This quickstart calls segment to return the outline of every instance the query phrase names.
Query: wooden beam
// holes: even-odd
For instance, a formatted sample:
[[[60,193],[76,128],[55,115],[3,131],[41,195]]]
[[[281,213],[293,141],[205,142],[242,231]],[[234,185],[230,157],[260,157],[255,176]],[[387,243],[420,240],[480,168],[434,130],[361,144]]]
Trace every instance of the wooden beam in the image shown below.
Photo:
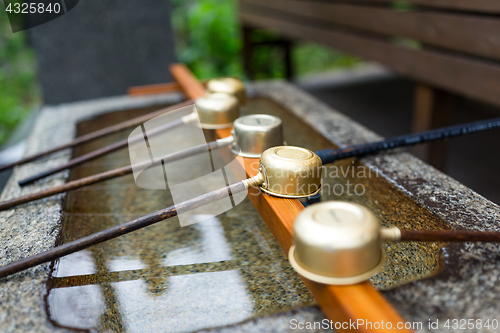
[[[177,82],[170,82],[166,83],[154,84],[151,85],[135,86],[128,88],[127,93],[130,96],[138,96],[156,94],[160,94],[174,92],[182,92],[181,88]],[[205,86],[210,79],[200,81]]]
[[[252,61],[254,49],[254,45],[251,39],[252,28],[243,24],[242,29],[243,44],[242,47],[242,60],[243,66],[245,73],[250,80],[255,80],[255,74],[253,68]]]
[[[404,1],[416,5],[422,6],[461,11],[478,12],[483,13],[496,14],[500,13],[500,2],[497,0],[406,0]],[[380,4],[384,3],[388,4],[396,2],[393,0],[345,0],[352,3],[369,3]]]
[[[322,310],[329,319],[335,322],[345,322],[361,320],[380,323],[390,323],[394,328],[406,322],[372,285],[368,282],[347,286],[338,286],[319,284],[303,278],[304,282],[317,301]],[[286,199],[270,196],[263,193],[257,188],[249,189],[248,196],[282,248],[288,256],[288,251],[293,241],[293,222],[297,216],[304,208],[298,199]],[[191,99],[201,96],[199,84],[191,73],[186,73],[188,69],[184,66],[172,65],[172,75],[183,88]],[[243,158],[244,165],[248,178],[258,173],[259,159]],[[351,326],[337,330],[339,331],[376,332],[393,331],[372,329],[362,326],[353,331]],[[225,137],[230,134],[230,129],[215,131],[219,137]],[[185,87],[184,84],[198,84],[198,90],[191,87]],[[402,328],[401,332],[411,332]],[[188,93],[193,91],[199,94]]]
[[[445,91],[421,84],[416,84],[415,89],[414,108],[413,113],[412,130],[414,133],[447,126],[450,125],[454,99],[453,95]],[[412,147],[412,153],[418,157],[442,171],[446,171],[448,155],[448,147],[449,145],[447,141],[436,142]]]
[[[500,66],[486,62],[464,58],[434,51],[410,49],[392,44],[384,41],[343,32],[309,26],[277,18],[265,17],[258,14],[246,12],[240,12],[240,16],[244,22],[258,27],[276,30],[290,38],[303,39],[334,47],[345,52],[357,55],[367,59],[381,63],[401,74],[410,77],[427,84],[500,106]]]
[[[262,15],[279,17],[280,13],[292,14],[297,16],[297,20],[304,18],[315,21],[315,24],[330,23],[387,35],[414,39],[427,44],[488,58],[500,60],[500,40],[497,35],[500,30],[500,19],[473,15],[456,14],[427,11],[411,11],[403,12],[388,8],[323,2],[276,0],[271,1],[263,0],[241,0],[241,10],[245,11],[246,5],[258,6],[254,10],[260,8]]]
[[[128,88],[127,94],[131,96],[137,96],[155,94],[174,92],[180,91],[180,85],[175,82],[171,82],[169,83],[155,84],[151,85],[135,86]]]
[[[302,278],[305,284],[327,317],[335,323],[346,323],[361,320],[377,323],[390,323],[391,327],[396,328],[399,323],[404,325],[405,321],[378,291],[368,282],[344,286],[327,285],[318,283]],[[257,187],[249,190],[248,196],[287,256],[293,241],[293,221],[304,208],[298,199],[283,199],[264,194]],[[258,171],[258,159],[245,159],[245,169],[249,177],[256,175]],[[387,331],[393,330],[375,330],[365,326],[361,326],[354,330],[347,326],[336,331],[370,332]],[[403,328],[400,332],[412,332]]]
[[[172,64],[170,67],[170,71],[175,80],[187,96],[193,96],[193,100],[194,99],[204,96],[206,92],[205,88],[184,64]]]

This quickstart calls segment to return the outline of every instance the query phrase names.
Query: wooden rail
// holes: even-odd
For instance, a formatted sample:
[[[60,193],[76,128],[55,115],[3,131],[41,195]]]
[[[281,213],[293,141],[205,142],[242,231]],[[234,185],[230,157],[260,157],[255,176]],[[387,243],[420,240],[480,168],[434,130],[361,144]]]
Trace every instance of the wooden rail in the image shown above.
[[[500,60],[500,41],[497,37],[500,30],[500,20],[496,18],[487,18],[476,15],[465,14],[459,15],[434,11],[410,11],[402,12],[389,8],[361,5],[344,4],[324,2],[294,1],[292,6],[290,0],[239,0],[243,6],[252,5],[257,6],[266,11],[273,10],[277,13],[286,13],[295,15],[297,20],[301,18],[312,19],[310,25],[329,23],[390,36],[414,39],[426,44],[493,59]]]
[[[170,82],[166,83],[154,84],[149,85],[135,86],[128,88],[127,93],[130,96],[139,96],[157,94],[169,93],[174,92],[182,92],[180,85],[176,82]],[[201,80],[202,84],[205,85],[210,80]]]
[[[421,82],[431,84],[463,95],[481,100],[500,106],[500,67],[489,62],[465,58],[445,53],[421,49],[412,49],[392,44],[387,41],[320,27],[304,25],[300,22],[293,21],[283,17],[277,18],[263,15],[261,11],[254,12],[250,7],[247,11],[240,11],[240,17],[248,24],[263,28],[279,30],[286,37],[294,39],[303,39],[334,47],[340,50],[372,60],[388,66],[399,73],[413,78]]]
[[[380,63],[400,74],[416,81],[413,130],[420,131],[450,125],[455,95],[461,95],[500,107],[500,40],[497,35],[500,30],[500,0],[407,0],[405,7],[395,6],[395,1],[383,0],[343,0],[333,1],[311,0],[239,0],[239,13],[243,24],[245,69],[250,76],[254,70],[252,58],[254,44],[251,32],[256,29],[270,29],[279,33],[281,39],[293,40],[302,39],[333,47],[338,50]],[[414,151],[416,155],[440,170],[446,170],[447,142],[441,142],[419,147]]]
[[[443,9],[448,10],[458,10],[474,12],[485,13],[500,13],[500,2],[497,0],[404,0],[406,2],[416,5],[427,7],[431,7]],[[394,0],[349,0],[353,3],[363,3],[388,4],[394,3]]]
[[[138,96],[154,94],[159,94],[163,93],[176,92],[181,90],[180,85],[175,82],[168,82],[170,83],[165,83],[149,85],[137,86],[130,87],[127,91],[127,94],[131,96]]]
[[[393,329],[406,322],[397,312],[369,282],[346,286],[337,286],[320,284],[303,278],[305,284],[315,298],[322,310],[329,319],[335,322],[347,323],[359,320],[381,323],[391,323]],[[270,196],[263,193],[257,188],[249,189],[248,196],[280,245],[284,252],[288,255],[288,251],[293,241],[293,222],[297,216],[304,208],[298,199],[286,199]],[[171,72],[174,78],[190,98],[195,98],[203,96],[204,92],[201,85],[188,69],[183,65],[176,64],[171,66]],[[258,159],[243,158],[245,169],[248,177],[256,175],[258,171]],[[395,330],[377,330],[362,326],[353,330],[351,326],[345,326],[337,331],[370,332],[382,332]],[[216,130],[216,135],[221,138],[229,135],[230,129]],[[412,332],[403,328],[400,332]]]

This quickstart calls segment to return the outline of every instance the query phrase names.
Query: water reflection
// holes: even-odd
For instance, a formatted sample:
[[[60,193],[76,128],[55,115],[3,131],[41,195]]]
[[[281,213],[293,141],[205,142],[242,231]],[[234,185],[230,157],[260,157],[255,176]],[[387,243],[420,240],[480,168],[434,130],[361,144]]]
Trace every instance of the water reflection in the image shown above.
[[[99,287],[94,285],[80,286],[65,288],[61,288],[52,290],[48,298],[49,306],[51,310],[51,319],[60,325],[80,329],[90,329],[98,327],[100,317],[105,311],[105,306],[102,293]]]
[[[145,269],[147,266],[138,259],[126,256],[125,257],[117,258],[110,259],[107,264],[109,272],[125,271],[132,270],[136,270]]]
[[[151,330],[169,327],[168,331],[181,332],[236,323],[260,314],[264,314],[312,303],[311,298],[280,252],[277,245],[268,242],[272,235],[262,233],[254,221],[224,215],[221,219],[213,217],[203,222],[179,229],[183,231],[195,231],[197,242],[185,241],[161,255],[156,254],[154,262],[149,262],[140,256],[111,256],[101,250],[84,251],[61,259],[55,271],[49,296],[50,319],[65,327],[84,329],[91,328],[101,331],[112,324],[112,330],[143,331],[145,325]],[[105,258],[105,265],[99,262]],[[249,209],[248,203],[242,206]],[[230,224],[238,227],[228,228]]]
[[[181,227],[178,219],[174,218],[61,259],[56,266],[51,280],[48,301],[49,315],[56,325],[69,328],[108,331],[152,331],[182,332],[231,324],[256,316],[287,310],[293,307],[314,304],[313,300],[299,278],[291,268],[279,246],[248,199],[235,208],[217,217],[207,215],[205,210],[201,216],[189,216],[203,222]],[[137,188],[131,175],[100,183],[68,194],[66,201],[62,242],[67,242],[173,204],[170,190],[148,190]],[[73,169],[70,177],[78,178],[123,165],[123,156],[128,152],[117,152],[92,163]],[[75,154],[80,155],[120,138],[114,136],[79,147]],[[90,303],[84,293],[93,299]],[[96,125],[106,126],[98,121]]]
[[[110,283],[109,287],[113,289],[124,327],[127,332],[143,332],[145,326],[150,331],[186,332],[207,327],[233,324],[251,317],[253,312],[253,303],[247,292],[245,280],[237,269],[219,272],[199,273],[169,277],[160,280],[144,271],[146,265],[139,260],[129,257],[109,259],[106,265],[109,272],[138,270],[142,270],[141,279]],[[92,251],[85,250],[62,258],[54,272],[54,277],[59,278],[70,277],[90,280],[101,277],[101,283],[78,286],[53,288],[48,299],[51,312],[51,319],[64,326],[80,329],[100,328],[102,317],[107,310],[101,286],[105,285],[104,275],[97,274]],[[232,260],[231,249],[224,236],[224,231],[219,219],[213,217],[192,227],[201,231],[200,247],[186,246],[168,253],[162,262],[164,266],[187,265]],[[153,279],[157,291],[152,294],[147,281]],[[161,276],[166,277],[169,273],[162,272]]]
[[[211,217],[204,216],[202,222],[193,225],[193,228],[199,232],[198,244],[179,248],[168,253],[162,262],[164,266],[185,265],[200,263],[207,263],[211,262],[232,260],[231,249],[225,237],[223,228],[220,220],[216,217],[210,216]]]
[[[146,326],[148,331],[157,332],[165,331],[174,332],[187,332],[203,328],[237,323],[252,316],[253,310],[253,300],[248,296],[246,283],[237,269],[223,272],[202,273],[190,275],[170,277],[168,281],[168,292],[158,296],[151,295],[144,281],[134,281],[114,283],[113,286],[117,292],[119,304],[123,312],[128,314],[124,318],[124,324],[127,332],[143,332]]]
[[[61,258],[58,263],[54,269],[53,276],[58,277],[66,277],[70,276],[92,274],[97,272],[92,254],[92,252],[88,250],[84,250],[71,254]]]
[[[99,287],[95,285],[87,285],[85,286],[66,287],[53,290],[49,295],[48,300],[51,311],[51,319],[64,326],[69,326],[81,329],[90,329],[97,326],[99,321],[99,317],[104,313],[105,307],[103,296]],[[53,275],[58,278],[93,274],[97,272],[91,250],[83,250],[60,259],[54,270]]]

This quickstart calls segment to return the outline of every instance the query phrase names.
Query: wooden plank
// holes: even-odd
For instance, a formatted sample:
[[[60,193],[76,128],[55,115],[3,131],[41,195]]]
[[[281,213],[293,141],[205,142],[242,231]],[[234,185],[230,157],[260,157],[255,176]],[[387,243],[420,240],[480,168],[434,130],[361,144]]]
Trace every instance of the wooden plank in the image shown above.
[[[203,96],[207,93],[204,87],[184,64],[172,64],[170,67],[170,71],[175,80],[179,85],[187,96],[194,96],[191,98],[195,99]]]
[[[405,2],[411,3],[415,5],[438,8],[453,10],[457,10],[475,12],[494,14],[500,13],[500,2],[497,0],[405,0]],[[381,4],[382,3],[394,3],[394,0],[350,0],[350,2],[355,3],[368,3],[372,2]]]
[[[260,8],[262,15],[276,16],[284,13],[296,15],[298,20],[306,17],[310,23],[320,24],[325,22],[336,24],[386,35],[415,39],[427,44],[488,58],[500,60],[500,19],[473,15],[459,15],[447,13],[424,11],[412,11],[402,12],[388,8],[352,5],[335,3],[294,1],[286,0],[241,0],[241,10],[245,11],[246,5],[257,6],[253,10]]]
[[[327,317],[335,323],[347,323],[359,320],[363,320],[375,323],[388,323],[394,328],[406,322],[397,312],[372,285],[368,282],[345,286],[338,286],[321,284],[302,278],[305,284]],[[305,208],[297,199],[283,199],[264,194],[258,188],[254,188],[249,191],[248,196],[271,231],[283,250],[287,254],[293,242],[293,223],[298,214]],[[251,159],[245,159],[245,168],[249,177],[258,174],[258,162]],[[358,327],[354,330],[346,324],[343,328],[336,331],[371,332],[387,332],[392,330],[387,329],[377,330],[364,326]],[[402,329],[401,332],[411,332],[411,330]]]
[[[242,44],[242,58],[244,71],[247,76],[250,80],[255,80],[255,74],[253,70],[252,62],[252,58],[254,50],[254,46],[251,40],[251,35],[252,29],[244,24],[242,27],[243,46]]]
[[[180,91],[180,85],[175,82],[171,82],[169,83],[155,84],[151,85],[135,86],[128,88],[127,94],[131,96],[137,96],[155,94],[174,92]]]
[[[128,88],[127,93],[130,96],[140,96],[145,95],[158,94],[174,92],[181,92],[182,90],[177,82],[170,82],[166,83],[154,84],[151,85],[135,86]],[[209,80],[208,79],[200,81],[205,87]]]
[[[329,319],[335,322],[343,322],[356,321],[360,319],[374,323],[391,323],[392,328],[405,323],[405,321],[370,283],[366,282],[349,286],[336,286],[320,284],[303,279],[307,287],[316,299],[322,310]],[[286,199],[270,196],[263,193],[257,188],[249,189],[248,196],[284,251],[288,256],[288,251],[293,241],[293,222],[297,216],[305,207],[296,199]],[[183,86],[185,84],[196,84],[196,80],[191,73],[186,73],[187,67],[174,65],[170,68],[176,69],[171,73],[179,84],[183,87],[190,98],[200,97],[200,89],[194,89]],[[244,158],[243,162],[248,177],[258,174],[259,159]],[[337,330],[340,331],[367,332],[381,332],[393,330],[379,330],[363,326],[353,330],[351,326]],[[230,134],[230,129],[215,131],[219,137],[225,137]],[[198,95],[187,92],[198,91]],[[402,328],[401,332],[412,332]],[[185,77],[178,77],[180,75]]]
[[[295,22],[290,22],[282,19],[272,18],[246,12],[240,12],[240,16],[245,23],[262,28],[275,29],[290,38],[303,39],[334,47],[345,52],[357,55],[367,59],[381,63],[401,74],[425,83],[500,106],[500,67],[487,62],[458,57],[442,53],[436,51],[411,49],[395,45],[382,41],[343,32],[302,25]]]
[[[415,88],[414,109],[413,113],[412,132],[420,132],[443,127],[450,125],[454,99],[453,95],[443,90],[437,89],[421,84],[417,84]],[[448,155],[448,150],[449,142],[446,140],[412,147],[412,153],[418,157],[442,171],[446,170]]]

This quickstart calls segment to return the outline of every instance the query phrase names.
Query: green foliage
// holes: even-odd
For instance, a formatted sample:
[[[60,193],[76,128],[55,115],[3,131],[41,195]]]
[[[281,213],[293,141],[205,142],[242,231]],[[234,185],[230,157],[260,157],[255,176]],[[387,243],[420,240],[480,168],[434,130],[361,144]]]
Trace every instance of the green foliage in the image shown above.
[[[304,43],[296,46],[294,50],[294,66],[297,76],[302,76],[306,74],[315,73],[324,71],[333,70],[344,68],[350,68],[360,64],[361,60],[356,57],[343,54],[338,51],[315,44],[309,43]]]
[[[391,5],[391,7],[398,11],[412,11],[418,9],[416,8],[418,7],[413,4],[406,1],[394,1]]]
[[[4,142],[15,127],[28,115],[30,111],[39,100],[39,96],[36,84],[35,65],[34,54],[27,44],[27,35],[23,32],[13,34],[7,16],[3,10],[0,14],[0,145]],[[16,22],[17,25],[23,22]]]
[[[241,54],[242,46],[241,28],[238,20],[236,0],[171,0],[175,6],[172,17],[172,25],[176,36],[177,52],[180,61],[186,64],[196,76],[202,79],[220,76],[236,76],[243,77],[243,71]],[[360,62],[358,59],[318,45],[309,43],[300,44],[293,48],[292,62],[298,76],[314,72],[354,66]],[[285,73],[282,49],[266,44],[255,46],[252,61],[252,66],[256,71],[256,79],[283,78]],[[251,37],[253,42],[262,42],[277,39],[275,35],[262,31],[254,31]]]
[[[241,58],[242,42],[241,29],[237,13],[237,0],[171,0],[175,6],[172,17],[172,24],[176,37],[176,44],[179,60],[187,64],[200,79],[222,76],[244,76]],[[3,10],[0,14],[0,145],[4,142],[12,131],[19,123],[40,100],[40,95],[37,89],[35,63],[33,51],[28,45],[26,31],[13,34],[6,14]],[[294,46],[293,55],[294,67],[298,76],[314,72],[354,66],[359,60],[330,49],[309,43]],[[280,49],[269,45],[260,45],[255,47],[253,58],[253,65],[257,70],[256,79],[284,78],[284,68],[283,55]],[[277,38],[268,32],[257,31],[251,36],[255,42],[271,40]],[[23,24],[22,17],[17,17],[15,24]]]
[[[176,37],[178,57],[180,61],[186,63],[199,78],[207,78],[219,76],[239,76],[243,73],[240,60],[241,41],[235,0],[172,0],[176,5],[172,17],[172,24]]]

